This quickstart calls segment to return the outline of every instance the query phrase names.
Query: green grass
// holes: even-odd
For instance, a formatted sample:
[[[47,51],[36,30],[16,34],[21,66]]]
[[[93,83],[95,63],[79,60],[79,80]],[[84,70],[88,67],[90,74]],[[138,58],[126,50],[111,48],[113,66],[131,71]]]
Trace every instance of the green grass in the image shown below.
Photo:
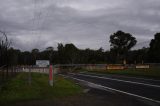
[[[87,70],[83,69],[85,70],[80,70],[83,71],[95,73],[110,74],[115,74],[122,75],[131,76],[144,77],[151,78],[160,79],[160,69],[133,69],[119,70]]]
[[[74,84],[71,80],[67,80],[62,77],[58,76],[56,76],[55,81],[55,83],[53,87],[49,86],[48,81],[48,75],[45,75],[36,73],[32,73],[32,84],[30,87],[28,84],[28,74],[26,73],[21,73],[15,78],[11,80],[1,88],[0,93],[0,104],[6,104],[16,102],[34,100],[49,99],[60,98],[68,96],[76,95],[81,93],[82,92],[82,88],[81,88],[77,85]]]

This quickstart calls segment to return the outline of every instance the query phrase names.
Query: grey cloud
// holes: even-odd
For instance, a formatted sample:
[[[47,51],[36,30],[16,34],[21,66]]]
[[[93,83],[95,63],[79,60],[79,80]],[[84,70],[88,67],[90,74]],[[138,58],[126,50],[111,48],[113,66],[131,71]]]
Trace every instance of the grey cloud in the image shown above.
[[[148,41],[153,38],[154,34],[159,31],[160,27],[160,0],[141,0],[137,1],[133,0],[76,0],[1,0],[0,9],[0,29],[4,29],[9,32],[9,37],[12,39],[14,47],[24,50],[30,50],[34,48],[38,48],[42,49],[48,46],[52,46],[56,47],[58,42],[67,43],[73,43],[80,48],[88,48],[97,49],[101,47],[105,49],[109,49],[109,36],[113,33],[118,30],[122,30],[126,32],[132,33],[138,39],[139,43],[143,42]]]

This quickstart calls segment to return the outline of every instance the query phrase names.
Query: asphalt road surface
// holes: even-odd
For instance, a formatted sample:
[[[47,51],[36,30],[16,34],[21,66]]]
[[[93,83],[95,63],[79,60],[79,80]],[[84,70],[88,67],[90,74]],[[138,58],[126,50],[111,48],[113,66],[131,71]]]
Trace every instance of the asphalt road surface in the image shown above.
[[[144,101],[148,104],[151,105],[160,106],[160,80],[149,79],[143,78],[130,77],[118,75],[113,75],[99,74],[83,73],[73,74],[75,73],[71,73],[67,75],[64,75],[80,82],[84,84],[86,84],[91,87],[98,89],[100,89],[106,92],[113,92],[113,96],[116,93],[122,95],[123,95]]]

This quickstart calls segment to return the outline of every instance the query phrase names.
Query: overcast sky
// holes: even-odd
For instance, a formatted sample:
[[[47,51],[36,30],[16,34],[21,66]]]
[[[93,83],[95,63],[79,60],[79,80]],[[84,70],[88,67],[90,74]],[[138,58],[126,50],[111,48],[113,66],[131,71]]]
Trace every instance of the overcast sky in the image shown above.
[[[23,50],[30,50],[34,48],[44,49],[49,46],[57,47],[57,43],[73,43],[79,48],[88,48],[97,49],[103,47],[105,50],[110,48],[109,39],[110,35],[118,30],[121,30],[125,32],[130,33],[137,38],[138,42],[141,43],[146,42],[153,38],[154,34],[160,31],[160,0],[0,0],[0,30],[7,32],[8,36],[12,41],[12,45],[17,48]]]

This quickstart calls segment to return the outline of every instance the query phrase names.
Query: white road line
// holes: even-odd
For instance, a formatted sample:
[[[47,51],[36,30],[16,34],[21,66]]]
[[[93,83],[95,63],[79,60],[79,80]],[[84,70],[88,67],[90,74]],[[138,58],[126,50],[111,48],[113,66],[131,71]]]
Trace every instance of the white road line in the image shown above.
[[[76,74],[79,75],[86,76],[95,78],[106,79],[116,81],[129,83],[142,85],[154,87],[160,88],[160,86],[159,85],[155,85],[143,83],[130,81],[123,80],[111,78],[103,77],[96,76],[88,75],[80,74]],[[71,72],[71,74],[72,74],[72,73]]]
[[[101,87],[104,88],[107,92],[109,90],[121,93],[132,96],[136,97],[150,101],[160,104],[160,101],[149,98],[138,95],[130,93],[123,91],[112,88],[101,85],[87,81],[80,79],[68,76],[64,75],[61,76],[69,77],[78,81],[79,81],[92,84],[99,86],[97,87]]]
[[[127,78],[138,79],[149,81],[151,81],[160,82],[160,80],[150,79],[143,78],[131,77],[123,76],[121,75],[117,77]],[[106,74],[102,74],[92,73],[87,73],[86,71],[86,75],[87,74],[100,75],[106,76],[104,75]],[[83,74],[83,73],[82,72],[82,74]],[[115,74],[115,76],[116,76],[116,75]]]

